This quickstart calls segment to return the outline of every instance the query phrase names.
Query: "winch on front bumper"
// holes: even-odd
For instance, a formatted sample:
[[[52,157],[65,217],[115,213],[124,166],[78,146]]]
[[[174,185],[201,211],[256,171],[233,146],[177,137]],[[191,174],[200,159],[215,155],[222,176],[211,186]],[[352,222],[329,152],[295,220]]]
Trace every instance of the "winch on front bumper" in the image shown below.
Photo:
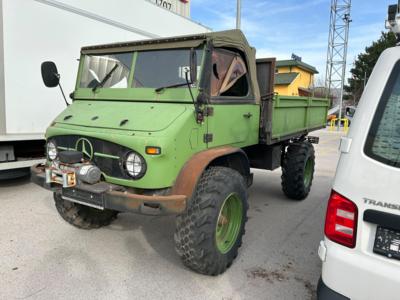
[[[160,215],[177,214],[185,211],[186,207],[187,196],[183,195],[146,195],[133,193],[123,187],[103,182],[93,184],[79,183],[71,187],[63,187],[63,180],[71,180],[76,177],[70,172],[60,176],[61,180],[58,184],[48,179],[46,183],[46,171],[48,177],[53,171],[47,168],[42,164],[31,166],[31,177],[33,182],[47,189],[60,194],[66,200],[101,209],[109,209],[124,212],[133,212],[152,215]]]

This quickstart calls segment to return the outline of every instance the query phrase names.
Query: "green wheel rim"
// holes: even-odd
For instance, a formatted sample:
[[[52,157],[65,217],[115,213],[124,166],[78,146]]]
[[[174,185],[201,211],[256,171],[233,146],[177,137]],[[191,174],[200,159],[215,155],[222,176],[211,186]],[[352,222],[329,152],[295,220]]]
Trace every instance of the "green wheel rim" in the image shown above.
[[[304,183],[305,187],[308,187],[310,185],[312,178],[313,174],[314,164],[313,160],[309,158],[306,163],[304,173]]]
[[[242,202],[238,195],[234,193],[232,193],[225,199],[221,207],[217,222],[216,229],[216,244],[219,251],[224,254],[230,251],[234,245],[238,237],[241,228],[243,215],[243,207]]]

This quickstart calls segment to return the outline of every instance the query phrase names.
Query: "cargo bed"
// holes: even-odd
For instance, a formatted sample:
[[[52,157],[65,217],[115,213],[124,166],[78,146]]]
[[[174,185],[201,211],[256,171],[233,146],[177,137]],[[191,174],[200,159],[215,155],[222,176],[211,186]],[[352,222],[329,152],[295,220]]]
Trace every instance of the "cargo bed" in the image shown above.
[[[266,132],[271,137],[270,141],[272,143],[281,141],[303,133],[305,134],[314,130],[320,129],[326,127],[326,121],[327,111],[329,107],[329,100],[327,99],[302,97],[280,96],[275,96],[273,101],[272,118],[272,129]]]
[[[277,143],[307,134],[312,131],[326,127],[326,119],[330,103],[329,99],[307,97],[289,96],[285,96],[274,94],[275,58],[268,59],[257,59],[257,75],[261,97],[260,144],[264,144],[271,145]]]

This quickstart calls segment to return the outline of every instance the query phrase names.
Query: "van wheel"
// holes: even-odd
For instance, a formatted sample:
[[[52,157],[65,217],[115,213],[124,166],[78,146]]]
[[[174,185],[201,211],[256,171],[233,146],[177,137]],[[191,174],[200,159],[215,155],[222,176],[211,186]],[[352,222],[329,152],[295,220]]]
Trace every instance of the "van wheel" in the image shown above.
[[[224,167],[211,167],[204,172],[199,181],[192,197],[189,202],[186,212],[178,216],[176,220],[176,229],[175,236],[176,250],[185,265],[189,268],[197,272],[202,274],[215,276],[224,272],[230,267],[233,261],[238,256],[238,250],[242,243],[242,237],[245,232],[245,223],[247,220],[247,190],[245,180],[237,171]]]
[[[288,146],[287,151],[284,155],[282,163],[282,190],[287,197],[294,200],[302,200],[307,197],[311,189],[314,174],[315,164],[315,153],[313,145],[307,141],[298,143],[294,143]]]
[[[76,227],[82,229],[93,229],[98,228],[109,225],[117,216],[118,212],[111,210],[101,210],[69,201],[62,198],[60,194],[54,193],[55,206],[58,212],[64,220]]]

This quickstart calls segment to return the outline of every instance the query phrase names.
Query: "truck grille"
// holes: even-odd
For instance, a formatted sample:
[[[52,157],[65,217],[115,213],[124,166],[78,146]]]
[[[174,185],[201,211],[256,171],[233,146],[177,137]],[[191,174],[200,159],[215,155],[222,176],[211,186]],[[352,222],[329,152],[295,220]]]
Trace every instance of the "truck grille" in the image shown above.
[[[126,173],[123,168],[123,159],[126,155],[131,149],[111,142],[90,137],[82,136],[69,135],[67,136],[57,136],[50,139],[55,141],[57,146],[60,151],[67,150],[77,150],[76,145],[78,141],[83,138],[90,142],[93,148],[93,155],[92,162],[99,167],[102,172],[111,177],[123,179],[131,179]]]

